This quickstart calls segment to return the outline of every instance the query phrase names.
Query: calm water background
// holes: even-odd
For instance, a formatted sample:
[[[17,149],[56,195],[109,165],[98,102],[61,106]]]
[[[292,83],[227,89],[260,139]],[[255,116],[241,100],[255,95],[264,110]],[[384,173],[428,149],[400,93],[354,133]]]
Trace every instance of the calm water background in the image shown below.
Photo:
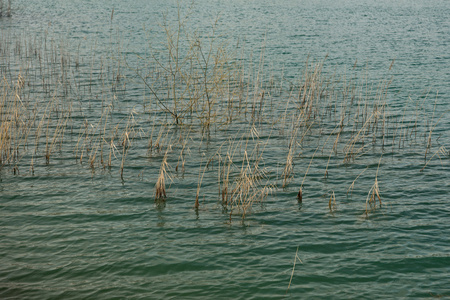
[[[93,171],[64,155],[58,156],[49,165],[36,163],[34,176],[25,172],[15,177],[6,169],[0,170],[0,298],[68,299],[73,298],[142,298],[253,299],[290,297],[295,298],[425,298],[440,295],[450,296],[450,219],[449,196],[450,170],[448,156],[433,160],[424,172],[419,172],[423,166],[425,148],[419,146],[383,157],[380,180],[383,201],[388,204],[368,219],[361,217],[367,193],[373,183],[379,156],[368,153],[364,158],[348,166],[333,162],[328,181],[322,178],[328,154],[323,155],[323,165],[312,164],[306,185],[303,205],[298,205],[295,196],[309,160],[298,161],[299,169],[292,185],[271,195],[242,222],[238,220],[228,223],[228,214],[223,214],[214,185],[217,169],[207,173],[204,182],[203,206],[197,213],[193,209],[200,157],[210,155],[207,148],[197,149],[195,142],[202,138],[193,133],[192,157],[188,160],[184,177],[175,175],[165,205],[154,204],[154,186],[161,159],[131,155],[123,182],[118,175],[118,169]],[[227,38],[244,40],[246,49],[253,49],[257,58],[264,43],[267,67],[276,75],[294,80],[301,72],[306,60],[321,60],[328,54],[324,71],[351,75],[356,61],[356,69],[375,82],[381,78],[393,78],[389,100],[392,107],[401,110],[410,99],[421,99],[430,92],[428,109],[444,113],[450,108],[450,1],[253,1],[233,0],[229,1],[197,1],[191,17],[192,27],[202,31],[220,13],[220,33]],[[69,52],[81,45],[80,57],[88,61],[92,54],[108,57],[110,33],[120,31],[122,47],[131,58],[145,52],[143,27],[153,29],[156,41],[161,33],[158,26],[163,12],[167,12],[169,20],[176,17],[176,3],[172,1],[95,1],[13,1],[13,17],[0,19],[2,34],[38,36],[48,35],[66,41]],[[450,146],[448,113],[440,122],[433,136],[436,146]],[[276,147],[286,144],[282,137],[275,138],[267,152],[273,159],[265,163],[275,170],[282,155]],[[332,190],[336,191],[339,208],[333,215],[328,211],[328,199],[321,196]],[[355,177],[369,165],[350,198],[345,195]],[[286,294],[297,248],[303,264],[297,263],[290,289]],[[215,146],[222,142],[220,132],[212,132],[210,143]],[[141,98],[129,96],[123,105],[138,106]],[[176,165],[176,158],[168,164]]]

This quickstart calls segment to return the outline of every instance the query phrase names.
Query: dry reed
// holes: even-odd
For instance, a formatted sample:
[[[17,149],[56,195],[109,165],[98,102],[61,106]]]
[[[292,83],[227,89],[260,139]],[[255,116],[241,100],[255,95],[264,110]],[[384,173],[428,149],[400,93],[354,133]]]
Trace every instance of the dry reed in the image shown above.
[[[292,282],[293,277],[295,270],[295,268],[297,260],[302,264],[303,264],[302,260],[300,259],[298,255],[298,251],[299,247],[297,247],[296,254],[295,254],[293,266],[291,274],[289,283],[287,288],[286,293],[288,292]]]
[[[166,177],[168,177],[167,171],[169,166],[167,162],[167,158],[168,152],[167,150],[166,152],[161,163],[161,166],[159,172],[159,177],[158,175],[157,181],[155,185],[155,201],[158,200],[164,200],[167,198],[166,191],[166,186],[165,181],[166,183]]]

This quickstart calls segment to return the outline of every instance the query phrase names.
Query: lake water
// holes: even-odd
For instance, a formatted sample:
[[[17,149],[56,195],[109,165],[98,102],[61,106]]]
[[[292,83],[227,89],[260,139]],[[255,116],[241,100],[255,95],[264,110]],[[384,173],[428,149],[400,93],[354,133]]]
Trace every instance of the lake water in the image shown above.
[[[2,156],[0,171],[0,299],[100,299],[123,298],[159,299],[396,298],[450,297],[450,166],[449,161],[450,139],[450,2],[437,0],[425,1],[327,1],[195,1],[185,29],[206,41],[217,16],[217,44],[228,42],[229,48],[239,45],[235,62],[245,67],[245,77],[252,89],[242,110],[226,110],[231,101],[217,102],[213,125],[205,131],[206,106],[188,107],[178,125],[152,96],[164,97],[164,71],[157,65],[151,74],[161,89],[153,95],[138,74],[145,75],[150,56],[149,45],[164,53],[164,13],[168,24],[177,25],[177,3],[173,1],[35,1],[12,1],[12,17],[0,16],[0,73],[2,80],[0,99],[18,99],[32,116],[22,129],[31,128],[29,140],[15,134],[18,157]],[[297,91],[307,65],[310,71],[323,61],[323,96],[328,102],[308,122],[296,123],[301,106],[287,101]],[[224,170],[231,165],[230,180],[236,185],[246,166],[259,170],[256,190],[266,194],[243,215],[240,207],[223,205]],[[155,187],[163,162],[167,160],[166,201],[155,201]],[[385,127],[373,121],[378,115],[364,115],[363,110],[371,110],[384,100],[388,105]],[[365,213],[373,182],[378,182],[382,206]],[[293,169],[284,188],[283,176],[291,148]],[[6,82],[19,84],[24,78],[22,89],[8,89]],[[359,149],[349,160],[346,154],[351,145]],[[188,9],[187,1],[180,4],[182,16]],[[350,112],[340,124],[340,113],[346,109]],[[300,204],[296,195],[302,186],[303,200]],[[199,207],[194,207],[200,181]],[[230,91],[217,96],[233,98]],[[0,111],[6,123],[8,113]],[[181,52],[188,44],[180,43]],[[201,56],[193,62],[202,64]]]

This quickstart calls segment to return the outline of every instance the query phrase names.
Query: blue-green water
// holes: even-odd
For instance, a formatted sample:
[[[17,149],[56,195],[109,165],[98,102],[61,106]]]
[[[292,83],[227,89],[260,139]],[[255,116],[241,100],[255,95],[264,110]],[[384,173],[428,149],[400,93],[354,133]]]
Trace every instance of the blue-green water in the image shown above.
[[[187,125],[155,125],[166,118],[159,113],[149,113],[144,94],[149,92],[130,70],[140,63],[135,54],[145,56],[148,43],[143,28],[153,30],[150,40],[157,48],[162,39],[162,15],[165,11],[170,24],[176,21],[176,1],[138,1],[102,3],[93,1],[13,1],[12,17],[0,17],[2,48],[16,54],[18,41],[44,40],[71,54],[73,65],[78,56],[81,77],[74,67],[66,74],[81,85],[68,93],[75,106],[62,146],[57,144],[48,164],[44,156],[45,140],[35,153],[33,141],[24,150],[16,171],[13,164],[5,164],[0,170],[0,299],[107,299],[116,298],[171,299],[195,299],[332,298],[430,298],[450,295],[450,174],[449,157],[450,33],[450,3],[446,1],[210,1],[197,1],[188,23],[201,34],[208,34],[211,23],[220,12],[218,29],[222,39],[245,44],[243,60],[258,66],[263,48],[266,79],[282,83],[287,92],[278,97],[275,88],[265,109],[275,119],[285,111],[283,99],[304,71],[306,63],[326,59],[323,72],[341,81],[359,82],[369,90],[377,90],[381,79],[392,79],[386,96],[391,114],[387,142],[374,142],[350,162],[344,162],[346,144],[352,133],[343,131],[344,140],[333,155],[334,134],[328,144],[326,139],[333,132],[336,116],[323,117],[322,126],[311,126],[310,132],[295,149],[293,174],[288,186],[282,189],[282,176],[292,124],[261,119],[251,139],[247,148],[240,138],[251,130],[250,116],[236,116],[237,121],[229,126],[214,126],[206,136],[195,120],[186,121]],[[221,167],[215,152],[224,156],[235,147],[234,159],[239,168],[245,153],[260,141],[264,146],[262,167],[267,170],[266,180],[273,186],[267,198],[255,204],[243,220],[222,206],[217,184]],[[121,147],[117,137],[111,168],[104,168],[97,158],[94,168],[90,166],[87,158],[98,143],[96,127],[104,99],[112,102],[111,124],[131,124],[134,137],[126,159],[123,180],[120,175]],[[167,201],[155,202],[155,184],[165,152],[168,156]],[[116,51],[119,47],[130,62],[130,69],[121,64],[121,71],[128,79],[106,89],[100,87],[117,67]],[[28,61],[8,61],[6,51],[1,54],[2,77],[13,80]],[[383,206],[365,216],[366,198],[377,176]],[[56,97],[60,90],[48,93],[30,92],[22,100],[31,102]],[[155,144],[160,131],[164,137],[160,148],[148,151],[150,137]],[[203,173],[198,210],[193,209],[199,178]],[[84,145],[83,131],[88,121],[93,135]],[[37,69],[27,74],[27,82],[40,82]],[[335,192],[337,208],[329,211],[329,198]],[[176,168],[184,146],[185,169]],[[88,149],[83,162],[75,149],[80,140],[79,149]],[[303,184],[303,202],[298,204],[297,193]],[[297,260],[289,288],[297,248],[302,264]],[[427,152],[427,138],[432,126],[431,146]],[[29,57],[29,65],[35,69],[39,64]],[[93,81],[99,93],[88,91]],[[337,100],[343,92],[337,87],[335,92]],[[206,160],[216,157],[206,169]],[[347,191],[357,177],[352,193]],[[329,160],[328,177],[323,177]],[[366,139],[373,139],[369,130]]]

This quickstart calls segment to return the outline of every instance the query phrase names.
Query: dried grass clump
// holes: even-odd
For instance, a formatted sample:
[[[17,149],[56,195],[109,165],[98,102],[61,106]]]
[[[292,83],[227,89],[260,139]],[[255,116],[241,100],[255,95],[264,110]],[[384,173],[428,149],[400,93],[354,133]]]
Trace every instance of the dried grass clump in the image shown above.
[[[168,151],[167,150],[162,161],[161,165],[158,178],[155,187],[155,200],[165,200],[167,197],[166,192],[166,188],[165,183],[167,175],[168,177],[167,171],[169,167],[167,160]]]
[[[25,144],[27,145],[33,122],[37,116],[29,112],[27,105],[22,99],[23,90],[25,83],[25,79],[20,73],[15,81],[9,83],[4,76],[0,83],[0,166],[5,165],[12,165],[14,174],[18,174],[20,161],[26,152]]]
[[[382,203],[380,195],[380,191],[378,183],[378,171],[379,173],[382,158],[382,154],[381,156],[378,165],[375,178],[375,181],[373,185],[369,191],[366,200],[365,213],[367,217],[370,212],[382,207]],[[377,200],[378,198],[379,206],[377,206],[377,205]]]
[[[267,175],[268,170],[260,166],[263,162],[262,154],[263,154],[265,145],[263,144],[261,150],[261,143],[257,137],[254,148],[249,153],[247,149],[249,141],[232,142],[229,147],[226,155],[224,161],[220,163],[219,178],[219,188],[221,195],[222,205],[229,210],[229,217],[231,221],[233,215],[239,215],[244,219],[251,209],[254,204],[263,201],[274,189],[274,185],[270,184]],[[244,145],[244,155],[241,159],[236,158],[237,149]]]
[[[379,204],[378,208],[381,208],[382,204],[381,198],[380,195],[380,190],[379,188],[377,179],[375,179],[375,183],[374,184],[369,191],[366,201],[365,213],[367,217],[369,213],[377,209],[377,201],[376,201],[378,198]]]
[[[337,210],[337,208],[336,199],[334,191],[332,191],[332,193],[330,197],[328,205],[330,212],[332,212],[332,213]]]

